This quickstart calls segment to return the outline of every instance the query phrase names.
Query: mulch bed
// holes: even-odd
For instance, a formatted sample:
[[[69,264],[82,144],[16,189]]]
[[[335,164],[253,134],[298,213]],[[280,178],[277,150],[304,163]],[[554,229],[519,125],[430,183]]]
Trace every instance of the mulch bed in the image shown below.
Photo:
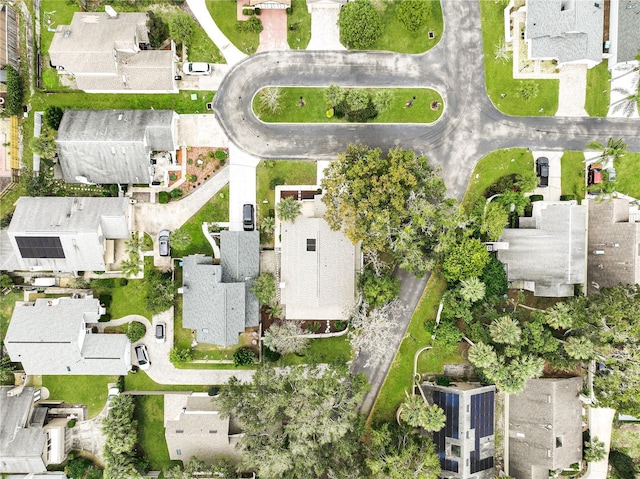
[[[228,149],[224,148],[192,147],[187,150],[187,157],[186,180],[179,188],[182,192],[185,195],[194,190],[204,182],[212,177],[229,160],[219,160],[214,157],[215,150],[223,150],[228,156]],[[181,174],[176,171],[176,179],[173,183],[179,179]],[[178,161],[182,162],[181,153],[178,157]]]
[[[327,332],[326,330],[327,320],[312,320],[304,321],[300,321],[302,327],[306,334],[323,334]],[[261,308],[261,319],[263,327],[263,333],[274,323],[281,320],[277,318],[273,318],[270,314],[267,313],[266,308]],[[329,321],[330,327],[330,333],[339,332],[335,324],[338,321],[331,320]],[[319,326],[309,326],[312,324],[316,324]],[[308,327],[314,329],[307,329]]]

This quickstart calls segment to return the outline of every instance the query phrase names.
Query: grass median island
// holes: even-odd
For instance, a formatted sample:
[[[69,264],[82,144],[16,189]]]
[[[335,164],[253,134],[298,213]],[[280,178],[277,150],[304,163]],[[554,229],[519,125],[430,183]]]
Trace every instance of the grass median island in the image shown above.
[[[327,114],[328,109],[325,98],[325,89],[318,87],[280,87],[280,107],[270,111],[260,108],[260,92],[253,98],[253,108],[258,118],[265,122],[304,123],[344,123],[348,120],[344,117],[339,118],[335,115],[329,118]],[[367,122],[374,123],[432,123],[439,119],[443,110],[443,100],[439,93],[429,88],[391,88],[389,89],[363,89],[373,93],[377,90],[388,90],[391,94],[387,108],[378,113],[376,117]],[[438,102],[439,106],[436,110],[431,107],[432,102]],[[407,102],[411,102],[411,107],[407,106]]]
[[[484,57],[486,92],[496,107],[505,114],[516,116],[554,116],[558,108],[559,80],[554,79],[542,80],[522,80],[513,78],[513,58],[503,61],[495,60],[497,46],[504,41],[504,2],[484,1],[479,1],[481,15]],[[531,85],[533,89],[537,90],[537,94],[527,100],[519,93],[523,85]]]

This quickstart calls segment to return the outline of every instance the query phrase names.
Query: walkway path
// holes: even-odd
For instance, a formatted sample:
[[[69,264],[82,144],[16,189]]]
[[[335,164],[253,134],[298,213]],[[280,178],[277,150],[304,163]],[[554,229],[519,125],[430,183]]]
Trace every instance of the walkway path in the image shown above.
[[[215,23],[206,6],[205,0],[187,0],[187,4],[199,23],[211,39],[217,46],[227,62],[231,66],[245,59],[247,56],[232,44]]]
[[[232,142],[229,147],[230,175],[229,222],[231,231],[243,231],[242,216],[242,209],[244,204],[248,203],[255,204],[256,200],[256,168],[259,163],[260,159],[238,148]]]

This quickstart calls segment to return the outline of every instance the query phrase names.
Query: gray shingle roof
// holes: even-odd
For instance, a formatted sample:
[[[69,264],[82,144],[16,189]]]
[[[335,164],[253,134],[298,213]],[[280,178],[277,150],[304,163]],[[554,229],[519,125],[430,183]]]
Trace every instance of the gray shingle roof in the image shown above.
[[[624,62],[633,61],[640,50],[640,15],[640,1],[636,0],[610,0],[613,2],[618,1],[618,16],[617,23],[618,25],[616,43],[616,50],[617,62]]]
[[[596,292],[601,288],[617,286],[619,283],[626,284],[640,283],[640,223],[629,223],[629,201],[625,199],[613,199],[608,201],[597,202],[592,200],[587,200],[589,218],[588,223],[587,280],[587,289],[589,294]]]
[[[150,152],[155,151],[165,151],[174,152],[177,146],[177,114],[169,110],[66,110],[60,125],[56,141],[61,165],[65,181],[72,183],[81,182],[76,177],[86,177],[90,182],[103,183],[148,183],[150,179]]]
[[[221,346],[229,346],[237,344],[239,334],[245,331],[245,301],[246,287],[245,283],[222,283],[222,268],[218,265],[212,265],[212,257],[201,255],[191,255],[183,258],[183,326],[197,331],[197,340],[204,343],[215,344]]]
[[[16,303],[5,340],[5,346],[13,362],[21,362],[27,374],[31,375],[62,374],[85,375],[125,375],[130,368],[131,360],[130,342],[124,334],[86,334],[86,324],[98,322],[99,315],[99,300],[90,298],[59,298],[57,299],[38,299],[33,303]]]
[[[598,63],[602,60],[604,13],[604,2],[553,0],[527,0],[526,29],[526,37],[530,42],[530,58],[555,58],[560,63],[574,62],[585,60]],[[595,3],[600,3],[599,7],[595,7]]]
[[[498,250],[498,259],[507,266],[508,281],[528,281],[535,282],[534,294],[538,296],[559,297],[574,296],[574,284],[582,284],[586,279],[585,249],[586,245],[586,207],[572,202],[535,202],[531,222],[535,223],[535,228],[522,228],[526,223],[523,218],[518,229],[505,229],[500,240],[509,243],[509,250]]]
[[[30,428],[28,426],[34,394],[34,388],[28,387],[24,389],[20,395],[10,397],[6,394],[14,387],[2,386],[0,390],[0,473],[18,473],[43,472],[47,470],[41,455],[45,446],[46,436],[43,429],[38,427]]]
[[[281,301],[286,307],[286,319],[346,319],[354,304],[356,272],[359,255],[359,245],[353,245],[342,231],[332,231],[324,219],[317,217],[298,217],[294,223],[281,222],[281,281],[286,284],[281,290]],[[315,251],[308,251],[307,240],[315,240]]]
[[[12,248],[12,259],[8,256],[3,256],[3,263],[15,270],[26,270],[34,268],[50,271],[84,271],[105,270],[104,252],[104,239],[124,239],[129,237],[127,218],[127,198],[89,197],[80,198],[64,197],[20,197],[11,222],[6,232]],[[64,258],[22,258],[15,239],[22,236],[43,237],[59,237],[64,252]]]
[[[579,397],[582,387],[582,379],[578,377],[565,379],[534,379],[528,381],[525,389],[519,394],[510,396],[509,419],[509,474],[520,479],[548,479],[550,470],[568,467],[572,464],[580,461],[582,457],[582,407]]]

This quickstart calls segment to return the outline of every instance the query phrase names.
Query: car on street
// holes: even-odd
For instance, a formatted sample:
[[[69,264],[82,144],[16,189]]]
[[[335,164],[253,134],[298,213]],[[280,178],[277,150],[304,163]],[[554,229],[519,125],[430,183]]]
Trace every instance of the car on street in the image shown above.
[[[536,160],[536,173],[539,178],[539,187],[547,187],[549,183],[549,161],[547,157],[541,157]]]
[[[183,73],[186,75],[209,75],[211,72],[211,66],[209,63],[201,62],[189,62],[183,64]]]
[[[155,329],[155,336],[156,342],[161,343],[165,342],[166,336],[166,324],[163,322],[161,322],[156,324]]]
[[[161,230],[158,237],[159,239],[159,252],[160,256],[170,256],[170,244],[169,240],[170,232],[167,230]]]
[[[136,359],[141,370],[148,370],[151,364],[149,358],[148,351],[146,345],[142,344],[135,347],[135,353]]]

